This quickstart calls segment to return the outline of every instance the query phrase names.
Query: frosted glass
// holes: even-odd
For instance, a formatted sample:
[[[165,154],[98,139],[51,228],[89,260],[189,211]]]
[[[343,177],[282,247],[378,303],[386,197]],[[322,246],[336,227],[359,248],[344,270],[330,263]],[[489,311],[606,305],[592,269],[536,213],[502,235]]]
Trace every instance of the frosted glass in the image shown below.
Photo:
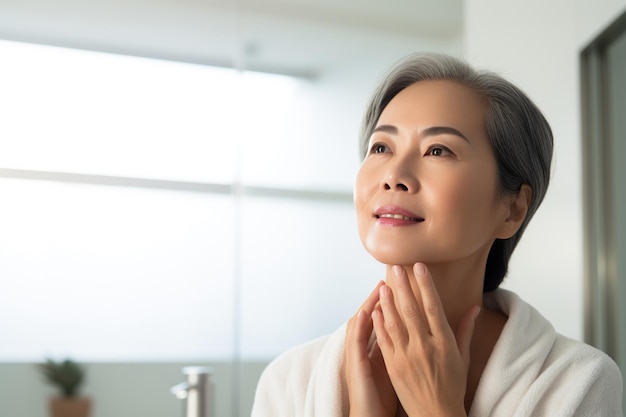
[[[239,102],[240,74],[232,70],[198,65],[4,41],[0,41],[1,66],[0,71],[0,112],[3,122],[0,126],[0,167],[177,180],[231,183],[235,175],[235,151]]]
[[[276,187],[319,188],[323,172],[314,169],[327,161],[328,154],[314,149],[338,148],[339,129],[335,126],[315,127],[312,122],[313,109],[337,104],[337,96],[324,96],[315,91],[321,87],[303,79],[280,75],[237,71],[230,69],[5,41],[0,41],[3,64],[0,70],[0,112],[4,120],[0,127],[0,167],[21,169],[218,183],[232,183],[239,177],[246,184]],[[350,189],[353,171],[342,170],[330,183],[330,188]],[[349,138],[350,149],[356,156],[356,139]],[[349,125],[355,133],[358,125],[354,122]],[[352,163],[338,165],[353,168],[356,157]]]
[[[0,179],[0,300],[0,359],[38,361],[47,355],[58,356],[69,355],[88,361],[201,360],[231,358],[233,350],[233,284],[234,222],[232,197],[193,193],[6,179]]]
[[[298,188],[314,183],[311,158],[311,122],[310,105],[311,97],[307,82],[279,75],[247,73],[242,77],[242,121],[241,127],[242,145],[239,149],[242,156],[241,175],[243,182],[249,185]]]
[[[239,71],[208,66],[6,41],[0,40],[0,53],[4,60],[0,72],[0,112],[3,122],[0,126],[0,167],[5,168],[229,184],[239,180],[245,184],[267,187],[329,189],[349,192],[358,163],[357,139],[362,103],[355,104],[350,94],[340,90],[347,80],[338,83],[314,81],[283,75]]]
[[[347,93],[343,89],[348,80],[342,79],[339,86],[325,80],[310,81],[276,75],[245,73],[242,84],[244,99],[242,103],[242,114],[241,179],[246,185],[299,189],[315,189],[350,192],[353,186],[354,176],[360,162],[358,154],[358,133],[363,103],[355,103],[351,92]]]
[[[356,221],[351,203],[335,203],[255,197],[247,197],[243,206],[242,278],[241,353],[244,359],[270,359],[289,348],[333,331],[351,317],[379,280],[384,278],[384,268],[371,258],[362,247],[357,234]]]

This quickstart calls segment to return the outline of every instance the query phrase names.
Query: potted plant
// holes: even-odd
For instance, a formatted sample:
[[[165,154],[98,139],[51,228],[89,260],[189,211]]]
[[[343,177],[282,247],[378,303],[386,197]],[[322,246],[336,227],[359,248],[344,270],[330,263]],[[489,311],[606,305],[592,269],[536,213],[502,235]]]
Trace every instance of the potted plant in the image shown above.
[[[49,406],[51,417],[88,417],[90,412],[91,402],[89,398],[80,396],[79,391],[85,379],[85,369],[79,364],[69,359],[63,361],[57,362],[47,358],[46,362],[38,365],[44,377],[45,381],[59,390],[59,395],[50,399]]]

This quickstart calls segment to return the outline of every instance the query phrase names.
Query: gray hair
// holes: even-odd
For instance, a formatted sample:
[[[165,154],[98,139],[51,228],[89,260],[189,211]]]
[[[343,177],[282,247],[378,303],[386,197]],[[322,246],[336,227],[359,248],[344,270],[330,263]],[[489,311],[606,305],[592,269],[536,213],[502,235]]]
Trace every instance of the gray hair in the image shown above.
[[[543,200],[548,187],[553,149],[553,136],[548,122],[533,102],[518,88],[500,76],[491,72],[475,70],[462,60],[441,54],[412,54],[400,61],[389,71],[375,91],[367,107],[360,134],[361,157],[366,156],[369,139],[383,110],[394,97],[405,88],[417,82],[427,80],[448,80],[456,82],[474,90],[487,100],[488,106],[485,124],[487,135],[497,163],[499,186],[503,195],[517,195],[523,184],[527,184],[533,191],[527,215],[518,231],[510,239],[496,239],[490,250],[487,261],[483,291],[487,293],[498,288],[507,273],[509,260],[527,225]]]

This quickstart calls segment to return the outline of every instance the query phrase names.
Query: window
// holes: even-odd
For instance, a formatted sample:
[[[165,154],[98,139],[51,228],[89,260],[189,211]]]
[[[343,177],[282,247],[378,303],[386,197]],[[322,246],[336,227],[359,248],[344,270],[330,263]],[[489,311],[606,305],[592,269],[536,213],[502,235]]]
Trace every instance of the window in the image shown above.
[[[89,361],[227,360],[234,357],[269,359],[292,345],[332,331],[354,311],[382,272],[358,242],[350,192],[357,161],[355,139],[341,137],[341,127],[314,125],[316,109],[325,108],[325,99],[313,93],[314,81],[279,75],[243,72],[220,68],[2,41],[0,149],[0,303],[3,307],[0,324],[2,360],[39,361],[45,356],[71,355]],[[348,257],[355,262],[335,262]]]

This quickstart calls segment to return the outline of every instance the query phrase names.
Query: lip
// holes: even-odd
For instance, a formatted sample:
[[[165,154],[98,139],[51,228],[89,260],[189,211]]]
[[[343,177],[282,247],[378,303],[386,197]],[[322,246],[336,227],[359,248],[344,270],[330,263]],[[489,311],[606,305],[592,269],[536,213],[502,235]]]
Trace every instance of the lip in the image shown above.
[[[410,211],[395,205],[383,205],[375,210],[373,214],[378,224],[389,226],[406,226],[418,224],[424,221],[424,218]]]

